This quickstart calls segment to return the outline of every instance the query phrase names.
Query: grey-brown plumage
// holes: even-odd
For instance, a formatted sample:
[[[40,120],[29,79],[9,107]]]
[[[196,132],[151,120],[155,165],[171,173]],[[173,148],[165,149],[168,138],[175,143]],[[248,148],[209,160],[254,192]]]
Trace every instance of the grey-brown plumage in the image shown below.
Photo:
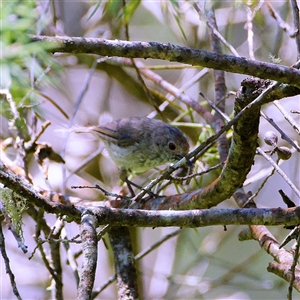
[[[147,118],[125,118],[112,121],[100,126],[81,128],[76,132],[86,132],[91,133],[102,139],[112,159],[119,168],[131,172],[140,173],[168,162],[175,162],[179,160],[187,154],[189,150],[189,145],[187,140],[179,129],[161,121]]]

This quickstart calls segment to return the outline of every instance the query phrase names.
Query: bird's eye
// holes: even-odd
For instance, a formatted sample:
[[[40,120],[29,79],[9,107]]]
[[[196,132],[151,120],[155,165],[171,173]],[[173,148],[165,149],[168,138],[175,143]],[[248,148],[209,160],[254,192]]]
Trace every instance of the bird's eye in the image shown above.
[[[170,150],[172,150],[172,151],[176,149],[176,145],[172,142],[171,141],[168,145]]]

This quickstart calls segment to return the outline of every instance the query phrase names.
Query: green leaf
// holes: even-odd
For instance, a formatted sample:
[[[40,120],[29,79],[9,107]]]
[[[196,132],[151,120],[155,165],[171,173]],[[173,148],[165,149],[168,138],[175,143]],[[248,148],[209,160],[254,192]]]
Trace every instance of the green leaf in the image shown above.
[[[175,15],[175,19],[180,30],[186,42],[187,41],[188,41],[187,37],[182,27],[180,20],[181,18],[177,15]]]
[[[126,4],[124,8],[124,15],[123,22],[126,24],[128,24],[137,8],[138,8],[141,2],[141,0],[133,0],[127,3]]]
[[[95,7],[91,13],[88,18],[88,22],[90,20],[99,8],[100,6],[101,0],[99,1],[98,2],[95,6]]]
[[[177,8],[179,8],[179,6],[178,1],[174,0],[170,0],[170,1],[173,5],[174,6]]]
[[[117,18],[118,16],[119,18],[119,14],[122,7],[122,1],[118,1],[110,0],[109,1],[107,4],[107,9],[110,15]]]

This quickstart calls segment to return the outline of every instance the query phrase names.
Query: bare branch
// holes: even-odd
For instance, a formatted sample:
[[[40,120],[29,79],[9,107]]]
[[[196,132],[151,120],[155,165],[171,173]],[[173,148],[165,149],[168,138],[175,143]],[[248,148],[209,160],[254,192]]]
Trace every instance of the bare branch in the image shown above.
[[[281,138],[285,140],[290,144],[299,152],[300,152],[300,147],[285,133],[284,132],[276,123],[272,118],[270,118],[262,112],[261,111],[261,115],[277,130],[281,135]]]
[[[98,253],[97,249],[98,243],[96,230],[97,224],[97,220],[95,216],[88,213],[83,214],[81,222],[81,234],[83,254],[83,263],[77,295],[77,299],[83,300],[86,299],[91,299],[92,295],[92,291],[94,283],[96,270],[97,260],[97,253]]]
[[[53,45],[51,52],[78,53],[87,53],[96,54],[104,56],[118,56],[130,58],[149,58],[166,60],[195,65],[236,73],[250,75],[266,79],[270,79],[289,84],[300,88],[299,78],[300,74],[299,70],[282,65],[251,60],[244,57],[237,57],[229,55],[221,55],[202,50],[194,49],[171,44],[165,44],[154,42],[142,42],[136,41],[132,42],[117,40],[110,40],[93,38],[69,37],[31,36],[32,41],[36,42],[41,41],[46,41]]]
[[[145,64],[140,61],[136,61],[135,64],[140,70],[140,73],[144,76],[158,85],[163,89],[172,95],[172,97],[178,98],[182,102],[193,109],[196,112],[205,119],[207,123],[213,123],[213,117],[210,112],[206,107],[200,105],[196,100],[184,93],[183,88],[179,89],[171,84],[162,77],[156,73],[146,68]],[[109,60],[108,59],[108,63],[119,63],[119,64],[132,67],[132,63],[129,59],[123,58],[113,58]],[[172,101],[172,98],[168,97],[169,100]]]
[[[294,250],[294,258],[293,263],[290,268],[289,270],[291,273],[292,274],[289,287],[288,299],[291,300],[292,300],[292,293],[294,284],[296,280],[296,276],[300,276],[300,272],[298,264],[299,254],[300,241],[300,237],[299,233],[296,242],[296,246]]]
[[[268,269],[269,272],[272,272],[290,282],[291,282],[292,274],[289,270],[287,273],[287,268],[291,268],[289,267],[292,266],[294,258],[292,253],[289,252],[284,249],[280,249],[280,245],[275,238],[269,231],[265,226],[251,226],[252,235],[254,239],[258,241],[263,249],[268,253],[273,256],[273,258],[280,264],[274,263],[270,263]],[[294,287],[300,292],[300,270],[298,265],[295,271],[295,276]]]
[[[225,106],[226,92],[227,88],[225,82],[225,75],[224,71],[220,70],[214,70],[215,90],[215,102],[219,109],[223,112],[225,111]],[[223,54],[219,38],[215,34],[214,29],[218,30],[217,29],[217,25],[214,10],[210,9],[207,13],[207,23],[210,28],[210,37],[213,51],[221,55]],[[217,145],[221,161],[221,163],[225,161],[228,155],[229,145],[226,137],[226,133],[223,133],[217,141]],[[219,114],[215,114],[213,122],[212,121],[212,126],[217,133],[224,125],[224,121]]]
[[[278,263],[271,262],[268,267],[268,271],[272,272],[281,277],[291,284],[300,292],[300,269],[295,258],[297,256],[292,254],[288,251],[282,248],[282,247],[268,229],[264,226],[255,226],[251,225],[248,230],[241,232],[239,236],[239,240],[248,240],[253,239],[257,240],[262,248],[275,259]],[[245,194],[243,190],[241,189],[234,194],[234,198],[239,206],[244,206],[256,208],[256,204],[251,200],[249,202],[249,194]]]
[[[81,206],[77,206],[54,203],[51,206],[48,199],[37,192],[28,184],[26,184],[18,177],[14,173],[12,179],[10,176],[12,172],[8,173],[4,173],[3,169],[0,169],[0,175],[4,176],[8,184],[22,192],[23,197],[25,197],[29,203],[43,209],[49,213],[54,213],[68,216],[68,221],[77,220],[80,215],[88,209],[97,215],[99,225],[103,225],[110,224],[116,226],[132,226],[151,227],[172,226],[195,227],[200,226],[223,225],[228,225],[232,224],[239,225],[243,224],[288,225],[295,225],[300,224],[300,215],[299,208],[281,209],[246,209],[220,210],[216,209],[204,210],[176,211],[151,211],[124,209],[116,209],[105,207],[93,207],[87,202],[87,207]],[[188,194],[190,197],[197,197],[198,191]],[[185,194],[177,196],[185,200]],[[165,197],[160,197],[159,201]]]
[[[271,262],[268,267],[267,270],[272,273],[273,273],[288,282],[291,282],[292,274],[288,267],[290,265],[286,265],[281,263]],[[293,283],[293,287],[299,292],[300,292],[300,273],[298,269],[297,274],[295,274],[295,279]]]
[[[119,300],[126,299],[131,300],[138,299],[138,294],[137,277],[135,265],[134,255],[132,251],[132,247],[130,238],[129,229],[125,227],[113,227],[109,233],[110,240],[114,255],[114,259],[117,277],[118,298]]]
[[[270,157],[265,153],[264,152],[259,146],[257,149],[258,153],[264,157],[274,168],[278,173],[286,182],[291,188],[298,197],[300,198],[300,192],[299,190],[293,183],[289,178],[277,164],[273,161],[271,157]]]
[[[138,261],[156,249],[162,244],[166,241],[173,237],[178,235],[181,231],[181,229],[178,229],[173,232],[169,234],[166,235],[162,238],[152,245],[148,247],[139,253],[135,256],[135,260]],[[104,284],[93,293],[93,299],[98,295],[109,285],[117,279],[117,275],[116,274],[112,276],[104,283]]]
[[[295,35],[297,50],[297,60],[299,60],[300,58],[300,29],[299,14],[299,10],[298,5],[296,0],[290,0],[293,14],[294,21]]]
[[[285,225],[287,226],[300,224],[300,207],[284,209],[285,208],[237,208],[219,209],[215,208],[198,210],[191,210],[181,211],[169,210],[153,211],[133,209],[119,209],[104,207],[92,207],[88,209],[94,214],[97,215],[99,225],[109,224],[113,226],[119,226],[152,227],[166,227],[170,226],[187,227],[202,227],[220,225],[268,225],[272,226],[276,225]]]
[[[0,218],[0,250],[4,261],[6,272],[8,275],[10,279],[11,285],[12,286],[14,295],[20,300],[22,299],[19,293],[17,286],[16,287],[15,277],[10,267],[10,264],[9,259],[6,252],[5,245],[5,239],[3,234],[2,227],[1,222],[2,224],[2,218]]]
[[[222,133],[226,131],[229,125],[235,123],[233,134],[233,143],[231,144],[230,153],[220,176],[214,183],[204,188],[180,195],[161,197],[160,199],[150,200],[141,208],[152,209],[169,209],[167,208],[180,209],[205,208],[214,206],[231,196],[243,183],[252,165],[254,157],[256,152],[258,128],[260,112],[260,108],[259,103],[264,102],[269,96],[278,84],[274,83],[268,86],[268,83],[257,82],[252,79],[243,81],[241,90],[237,95],[235,103],[235,118],[222,127],[223,128],[213,136],[209,138],[198,147],[185,157],[188,159],[196,155],[203,149],[204,149],[219,137]],[[151,190],[151,185],[155,183],[161,178],[157,178],[145,188]],[[168,173],[166,172],[160,176],[167,178]],[[251,112],[246,110],[251,106]],[[177,168],[176,164],[172,167]],[[268,87],[264,86],[265,83]]]
[[[273,103],[278,109],[282,114],[284,117],[292,127],[295,131],[296,133],[300,135],[300,125],[295,122],[295,121],[282,106],[277,99]]]
[[[294,30],[293,32],[292,30],[288,23],[285,22],[281,17],[275,10],[270,2],[268,0],[267,5],[269,9],[270,15],[276,20],[279,27],[282,28],[283,31],[287,32],[287,34],[291,37],[293,37],[295,34]]]
[[[53,282],[55,282],[55,286],[51,284],[51,290],[53,298],[58,299],[63,299],[63,288],[62,267],[60,249],[61,243],[57,243],[51,240],[52,236],[55,239],[59,238],[63,226],[63,221],[59,219],[57,219],[55,224],[50,232],[50,237],[49,235],[50,242],[49,242],[51,257],[50,262],[52,266],[54,275],[52,279]]]
[[[74,220],[78,221],[80,217],[80,211],[73,206],[69,205],[65,205],[55,202],[51,202],[49,198],[42,195],[30,184],[28,182],[12,172],[0,161],[0,182],[7,187],[11,189],[22,197],[26,198],[31,204],[43,209],[49,213],[54,213],[63,214],[67,215]]]

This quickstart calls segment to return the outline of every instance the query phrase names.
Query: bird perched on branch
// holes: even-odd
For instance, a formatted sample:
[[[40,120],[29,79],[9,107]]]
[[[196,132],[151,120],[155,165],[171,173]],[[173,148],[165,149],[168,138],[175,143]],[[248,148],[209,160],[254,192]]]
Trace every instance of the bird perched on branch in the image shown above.
[[[120,170],[120,178],[127,183],[132,194],[134,195],[131,185],[138,186],[127,179],[128,172],[141,173],[160,165],[170,162],[175,162],[183,158],[189,152],[189,145],[187,140],[183,134],[179,129],[161,121],[153,119],[132,117],[115,120],[99,126],[85,127],[78,127],[73,130],[77,133],[91,133],[103,141],[110,156]]]

